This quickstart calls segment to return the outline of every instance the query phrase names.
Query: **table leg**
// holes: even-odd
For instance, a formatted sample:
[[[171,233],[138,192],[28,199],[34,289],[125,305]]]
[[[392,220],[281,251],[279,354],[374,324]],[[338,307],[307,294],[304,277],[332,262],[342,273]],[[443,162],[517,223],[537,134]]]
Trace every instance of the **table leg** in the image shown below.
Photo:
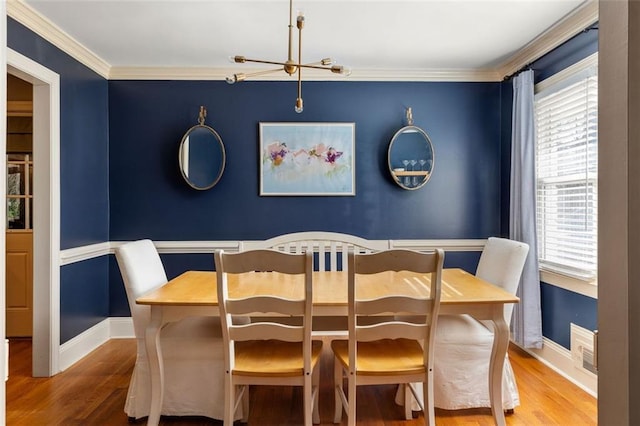
[[[504,364],[508,347],[509,337],[509,329],[504,319],[504,309],[502,304],[494,308],[493,316],[494,330],[494,339],[491,356],[489,370],[489,390],[492,413],[497,426],[504,426],[506,423],[503,408],[503,402],[502,389]]]
[[[151,402],[149,415],[147,425],[158,425],[160,419],[164,388],[164,376],[162,352],[160,342],[160,331],[162,327],[162,307],[151,306],[151,318],[149,323],[145,332],[145,342],[150,374],[151,388]]]

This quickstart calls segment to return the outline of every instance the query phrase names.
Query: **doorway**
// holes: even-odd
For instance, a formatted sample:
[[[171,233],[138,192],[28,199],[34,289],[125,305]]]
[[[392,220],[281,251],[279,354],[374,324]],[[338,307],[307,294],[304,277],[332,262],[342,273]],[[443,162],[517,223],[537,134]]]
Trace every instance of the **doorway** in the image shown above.
[[[32,225],[33,193],[33,84],[7,73],[7,125],[6,144],[7,178],[6,267],[6,338],[32,338],[33,320],[33,229]]]
[[[31,223],[33,240],[33,266],[32,270],[33,282],[32,372],[34,377],[46,377],[59,373],[60,329],[59,307],[60,291],[60,199],[59,160],[60,116],[60,88],[59,75],[7,47],[7,73],[31,84],[33,88],[32,139],[33,154],[32,163],[33,170]]]

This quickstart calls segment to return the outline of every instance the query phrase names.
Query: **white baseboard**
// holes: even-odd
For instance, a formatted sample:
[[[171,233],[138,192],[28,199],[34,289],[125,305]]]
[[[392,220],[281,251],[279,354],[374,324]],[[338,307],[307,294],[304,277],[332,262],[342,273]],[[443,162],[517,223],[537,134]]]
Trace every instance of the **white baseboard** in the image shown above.
[[[116,338],[135,338],[134,328],[133,325],[133,321],[131,317],[109,317],[110,323],[110,337],[115,339]]]
[[[574,366],[571,354],[569,350],[547,338],[543,338],[543,349],[522,349],[544,364],[597,399],[597,376],[583,372]]]
[[[101,345],[108,341],[110,337],[109,324],[109,319],[106,319],[61,345],[59,353],[59,368],[61,372],[65,370]]]
[[[61,372],[65,370],[112,338],[134,338],[133,323],[131,317],[125,318],[115,317],[106,319],[68,341],[60,346],[59,359],[59,366]]]

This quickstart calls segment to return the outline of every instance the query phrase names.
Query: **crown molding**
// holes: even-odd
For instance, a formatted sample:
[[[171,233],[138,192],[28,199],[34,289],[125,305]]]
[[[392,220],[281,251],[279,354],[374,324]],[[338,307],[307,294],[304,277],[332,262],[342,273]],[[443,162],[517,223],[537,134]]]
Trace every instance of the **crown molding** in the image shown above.
[[[357,69],[348,77],[340,76],[332,73],[315,70],[305,70],[303,76],[304,81],[395,81],[412,81],[417,82],[440,81],[489,82],[501,80],[501,75],[494,70],[404,70],[398,69],[394,70],[386,69]],[[242,68],[192,68],[170,67],[112,67],[109,76],[109,80],[220,80],[224,81],[226,76],[239,72]],[[250,81],[297,81],[295,76],[290,76],[283,72],[275,72],[271,74],[251,77]],[[251,73],[254,68],[247,68],[246,72]]]
[[[108,78],[111,66],[104,60],[88,49],[50,21],[21,0],[7,0],[7,16],[11,17],[57,47],[95,72],[105,78]]]
[[[598,0],[588,0],[584,5],[532,41],[520,51],[496,69],[423,70],[356,69],[350,77],[344,77],[315,70],[305,70],[304,81],[335,81],[424,82],[446,81],[451,82],[496,82],[513,73],[547,53],[598,20]],[[226,76],[238,72],[238,68],[190,68],[168,67],[113,67],[21,0],[7,0],[7,16],[16,20],[106,79],[121,80],[224,80]],[[291,77],[283,73],[276,73],[271,75],[253,77],[251,81],[295,81],[295,77]]]
[[[591,67],[598,67],[599,52],[595,52],[587,57],[562,70],[539,82],[535,86],[535,93],[536,95],[541,92],[556,84],[564,81],[574,75]]]
[[[599,20],[599,5],[598,0],[588,0],[582,6],[533,40],[505,63],[498,67],[498,74],[505,78],[538,59],[572,37],[579,33]]]

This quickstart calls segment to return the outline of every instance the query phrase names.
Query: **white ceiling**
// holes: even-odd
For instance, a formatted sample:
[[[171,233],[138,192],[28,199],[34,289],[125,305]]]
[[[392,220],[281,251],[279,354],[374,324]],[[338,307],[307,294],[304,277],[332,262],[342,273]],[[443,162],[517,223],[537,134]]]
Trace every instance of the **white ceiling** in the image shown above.
[[[352,68],[355,76],[360,72],[387,72],[397,70],[431,72],[485,70],[498,69],[542,34],[586,4],[585,0],[417,0],[375,1],[353,0],[293,0],[294,16],[299,9],[304,12],[306,24],[303,33],[302,62],[313,62],[329,56]],[[202,68],[241,72],[251,71],[250,66],[229,63],[229,55],[243,55],[250,58],[284,61],[287,56],[289,5],[288,0],[104,0],[22,0],[26,4],[45,17],[113,68],[143,67]],[[294,30],[294,39],[297,45],[297,34]]]

